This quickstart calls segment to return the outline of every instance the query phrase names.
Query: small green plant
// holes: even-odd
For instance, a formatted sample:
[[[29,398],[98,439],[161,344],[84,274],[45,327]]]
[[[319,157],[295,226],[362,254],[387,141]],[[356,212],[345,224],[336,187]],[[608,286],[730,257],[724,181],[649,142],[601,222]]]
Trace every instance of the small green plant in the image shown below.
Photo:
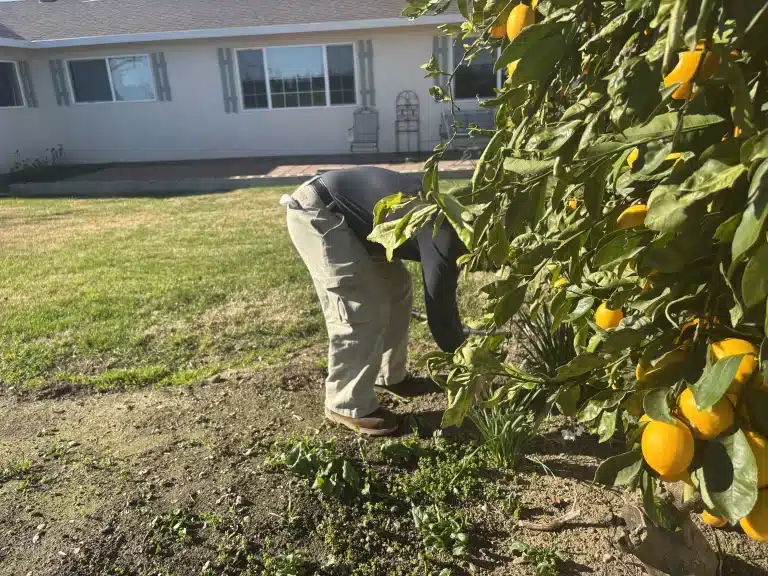
[[[23,480],[31,471],[33,467],[33,463],[31,459],[25,457],[20,460],[7,462],[0,470],[0,483],[4,483],[10,480]]]
[[[503,404],[487,408],[473,408],[468,414],[480,433],[491,459],[497,466],[511,470],[515,469],[521,457],[524,456],[535,430],[533,421],[528,412],[520,412],[512,410],[509,406]]]
[[[272,556],[265,553],[262,557],[263,571],[261,576],[304,576],[308,574],[308,569],[307,564],[301,555],[293,553],[285,555],[278,555]]]
[[[233,532],[223,534],[217,546],[217,555],[215,561],[207,563],[203,571],[203,576],[214,576],[236,574],[240,576],[255,576],[258,572],[254,546],[244,535]]]
[[[444,552],[456,558],[464,558],[468,553],[469,537],[465,518],[458,512],[448,511],[437,505],[424,508],[415,505],[412,509],[412,514],[416,529],[420,532],[424,546],[427,552]]]
[[[338,455],[334,440],[319,443],[310,438],[304,438],[295,444],[288,450],[284,452],[279,451],[268,458],[267,465],[275,467],[283,467],[302,477],[312,481],[312,488],[318,490],[328,497],[332,495],[337,497],[359,494],[364,490],[363,483],[358,472],[351,462]]]
[[[417,439],[410,439],[406,440],[389,440],[383,443],[379,449],[381,456],[387,461],[394,464],[404,464],[427,455],[429,452],[420,445]]]
[[[149,544],[150,550],[155,554],[167,553],[172,543],[185,544],[191,542],[194,535],[201,525],[200,518],[184,509],[178,509],[159,516],[155,516],[150,525],[146,540]]]
[[[534,567],[536,576],[558,576],[559,573],[558,566],[563,560],[560,554],[552,548],[547,548],[531,546],[516,540],[512,545],[511,552],[515,555],[519,557],[522,563],[530,565]]]

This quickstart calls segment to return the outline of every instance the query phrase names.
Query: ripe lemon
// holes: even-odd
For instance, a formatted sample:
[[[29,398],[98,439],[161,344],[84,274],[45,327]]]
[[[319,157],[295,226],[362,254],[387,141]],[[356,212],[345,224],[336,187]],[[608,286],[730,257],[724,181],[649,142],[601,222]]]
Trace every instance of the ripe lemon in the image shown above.
[[[626,161],[630,168],[634,168],[633,167],[638,158],[640,153],[639,148],[634,148],[630,153],[627,158]]]
[[[708,440],[717,437],[732,426],[734,422],[734,408],[730,401],[724,397],[708,410],[698,410],[693,393],[690,388],[686,388],[681,394],[678,400],[678,406],[681,414],[694,431],[700,438]]]
[[[639,423],[650,422],[654,421],[646,414],[644,414],[640,417],[639,422]]]
[[[663,478],[674,478],[686,471],[694,456],[694,439],[688,427],[681,420],[676,419],[675,425],[660,421],[649,422],[644,429],[641,442],[642,454],[647,464]]]
[[[578,200],[575,198],[571,198],[568,202],[568,208],[571,210],[576,210],[578,207]]]
[[[758,494],[758,498],[751,512],[745,517],[740,520],[741,527],[748,536],[757,541],[762,542],[768,542],[768,489],[763,489]]]
[[[621,213],[617,219],[617,229],[622,229],[643,226],[648,210],[646,205],[635,205],[629,207]]]
[[[535,23],[535,9],[524,4],[517,4],[511,11],[507,20],[507,25],[506,30],[507,36],[511,42],[520,34],[523,29]]]
[[[497,16],[492,26],[491,31],[491,37],[495,39],[500,39],[504,38],[506,34],[507,22],[508,17],[509,13],[505,11]]]
[[[559,288],[564,286],[568,284],[567,280],[562,277],[553,283],[553,287],[555,288]]]
[[[757,432],[751,431],[746,431],[745,434],[756,460],[758,473],[758,488],[764,488],[768,487],[768,439]]]
[[[727,521],[716,516],[712,514],[705,510],[700,516],[703,522],[708,525],[717,528],[721,528],[727,525]]]
[[[606,303],[602,303],[598,308],[595,314],[594,320],[597,325],[604,330],[611,330],[617,327],[623,318],[623,314],[622,309],[612,310],[607,307]]]
[[[654,370],[659,370],[676,363],[683,362],[685,359],[685,352],[681,349],[677,349],[664,356],[656,365],[654,365],[642,359],[638,363],[636,367],[635,374],[637,380],[642,380],[650,372]]]
[[[694,74],[695,74],[702,56],[702,51],[700,50],[681,52],[676,66],[664,79],[664,85],[668,87],[680,81],[681,85],[672,93],[672,98],[677,99],[686,99],[690,97],[693,88]],[[704,81],[711,77],[719,68],[720,63],[719,58],[716,53],[709,51],[704,59],[697,78],[698,81]]]
[[[728,389],[728,393],[738,395],[745,383],[749,380],[756,368],[758,350],[753,344],[743,339],[730,338],[718,342],[712,343],[710,347],[710,352],[713,363],[725,357],[736,355],[746,354],[742,359],[738,368],[736,375]]]

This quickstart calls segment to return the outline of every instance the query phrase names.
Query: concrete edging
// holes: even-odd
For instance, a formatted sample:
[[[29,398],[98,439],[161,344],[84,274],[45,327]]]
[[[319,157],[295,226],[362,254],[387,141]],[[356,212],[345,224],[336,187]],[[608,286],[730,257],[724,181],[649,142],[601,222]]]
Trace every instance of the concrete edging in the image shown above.
[[[126,196],[159,196],[181,194],[200,194],[232,191],[246,188],[276,186],[298,186],[313,176],[310,175],[275,177],[263,176],[169,180],[137,181],[82,181],[78,180],[51,182],[17,183],[9,185],[5,195],[15,197],[103,197]],[[464,179],[472,176],[473,170],[440,171],[441,178]],[[419,171],[410,174],[423,174]]]

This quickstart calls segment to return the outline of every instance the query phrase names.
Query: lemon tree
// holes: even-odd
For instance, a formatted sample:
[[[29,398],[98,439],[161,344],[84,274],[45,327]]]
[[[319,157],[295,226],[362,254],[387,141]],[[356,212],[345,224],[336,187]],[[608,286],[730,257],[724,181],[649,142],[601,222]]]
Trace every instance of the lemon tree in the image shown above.
[[[461,24],[443,26],[443,32],[465,47],[465,62],[484,50],[497,55],[495,69],[507,72],[502,90],[478,105],[495,110],[496,130],[484,132],[470,126],[472,132],[489,138],[467,192],[441,189],[436,169],[453,142],[441,144],[425,165],[424,196],[414,200],[395,195],[379,203],[373,239],[392,251],[424,225],[448,220],[470,252],[459,261],[467,271],[492,265],[499,273],[483,290],[488,302],[483,321],[488,329],[504,327],[523,307],[533,313],[545,306],[553,316],[553,330],[564,323],[573,326],[575,357],[553,375],[531,374],[508,360],[501,336],[473,338],[454,354],[431,354],[423,360],[449,395],[443,425],[459,424],[473,405],[513,400],[533,389],[547,393],[547,406],[576,417],[604,441],[623,434],[627,451],[605,461],[597,471],[597,482],[640,488],[648,517],[663,524],[655,493],[660,481],[683,481],[700,498],[710,523],[739,523],[755,539],[768,538],[767,515],[768,357],[765,340],[768,323],[768,40],[768,5],[765,1],[685,0],[511,0],[409,0],[408,17],[457,9],[464,16]],[[455,70],[441,70],[434,58],[423,66],[427,76],[436,79],[431,95],[456,111],[450,83]]]

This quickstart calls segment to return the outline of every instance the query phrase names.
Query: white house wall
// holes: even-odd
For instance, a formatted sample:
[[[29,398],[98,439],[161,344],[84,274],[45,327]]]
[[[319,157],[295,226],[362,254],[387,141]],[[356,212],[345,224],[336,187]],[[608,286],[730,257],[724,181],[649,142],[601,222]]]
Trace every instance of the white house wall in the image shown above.
[[[13,137],[0,143],[0,170],[16,148],[28,155],[43,154],[46,146],[62,144],[67,162],[77,163],[155,161],[258,156],[343,154],[349,151],[348,134],[355,106],[242,111],[237,114],[227,114],[224,107],[217,48],[241,48],[350,42],[373,40],[375,100],[380,114],[380,152],[395,152],[395,100],[400,90],[413,90],[419,95],[421,106],[421,149],[430,151],[439,141],[440,114],[446,105],[434,103],[428,93],[433,81],[425,78],[420,65],[430,59],[436,27],[410,27],[406,29],[373,30],[248,38],[171,42],[24,51],[31,66],[40,109],[0,110],[0,127]],[[153,53],[165,52],[172,102],[120,102],[58,106],[55,99],[48,60]]]
[[[15,162],[32,161],[46,155],[45,148],[51,148],[59,143],[51,139],[51,134],[39,108],[17,107],[19,108],[0,108],[0,175],[13,169]],[[0,48],[0,61],[12,61],[27,60],[34,69],[40,68],[32,59],[35,55],[32,51]]]

